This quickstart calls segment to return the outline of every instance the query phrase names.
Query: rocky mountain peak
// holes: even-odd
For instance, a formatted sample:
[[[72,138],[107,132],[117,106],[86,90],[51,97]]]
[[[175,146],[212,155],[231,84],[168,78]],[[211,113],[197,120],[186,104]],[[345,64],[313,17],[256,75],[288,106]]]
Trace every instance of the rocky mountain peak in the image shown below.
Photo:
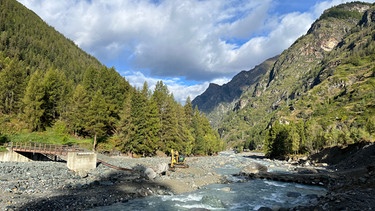
[[[258,82],[261,76],[265,74],[267,70],[271,67],[278,57],[274,57],[267,60],[261,64],[248,71],[242,71],[235,76],[233,78],[230,82],[221,86],[213,83],[211,83],[205,92],[195,98],[192,102],[193,106],[198,106],[199,110],[208,113],[212,111],[221,104],[230,104],[238,99],[244,91],[245,91],[252,85]]]
[[[374,129],[375,121],[373,117],[375,113],[374,75],[375,47],[374,41],[375,19],[375,4],[353,2],[336,6],[325,11],[320,18],[315,21],[305,35],[301,37],[268,65],[266,69],[257,75],[257,79],[245,86],[240,86],[251,77],[244,77],[245,72],[241,72],[227,84],[219,87],[210,95],[208,90],[194,100],[199,109],[208,114],[212,124],[217,128],[222,138],[226,140],[230,146],[263,146],[266,138],[273,139],[266,135],[272,133],[271,126],[275,123],[276,127],[287,128],[292,140],[300,140],[302,145],[295,148],[307,150],[337,143],[355,142],[359,140],[374,140]],[[228,96],[237,89],[240,94],[221,102],[219,96]],[[305,144],[307,139],[310,145]]]

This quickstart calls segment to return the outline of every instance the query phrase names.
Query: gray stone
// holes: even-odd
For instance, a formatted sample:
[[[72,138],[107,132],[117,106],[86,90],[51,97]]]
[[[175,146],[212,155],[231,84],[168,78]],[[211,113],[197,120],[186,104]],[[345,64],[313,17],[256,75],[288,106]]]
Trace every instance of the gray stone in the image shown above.
[[[225,188],[221,188],[220,190],[226,192],[230,192],[231,190],[231,188],[229,187],[223,187]]]
[[[312,168],[298,168],[296,169],[298,173],[303,174],[317,174],[318,172],[316,169]]]
[[[272,211],[274,210],[268,207],[261,207],[257,210],[260,211]]]
[[[155,173],[158,174],[164,174],[168,171],[168,167],[169,168],[167,163],[159,163],[156,167],[155,169]]]
[[[301,193],[295,192],[287,192],[287,197],[296,198],[300,197],[301,195]]]
[[[79,171],[77,172],[80,177],[83,178],[84,178],[88,177],[88,173],[85,171]]]
[[[100,181],[99,184],[105,186],[112,186],[113,184],[113,182],[109,181]]]
[[[152,179],[156,178],[157,175],[155,171],[151,168],[146,168],[146,171],[145,169],[144,173],[147,178],[152,180]]]
[[[252,163],[243,168],[240,173],[245,174],[256,174],[260,172],[267,172],[267,170],[268,170],[266,166],[255,162],[252,162]]]

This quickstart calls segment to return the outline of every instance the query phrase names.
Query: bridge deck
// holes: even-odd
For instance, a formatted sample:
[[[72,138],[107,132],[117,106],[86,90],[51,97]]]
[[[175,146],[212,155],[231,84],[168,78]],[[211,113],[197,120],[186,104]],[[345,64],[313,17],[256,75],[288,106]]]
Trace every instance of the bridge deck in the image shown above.
[[[9,143],[8,146],[10,149],[16,152],[24,152],[37,153],[55,155],[67,155],[69,151],[70,152],[79,152],[84,150],[74,146],[64,145],[59,145],[40,143],[30,142],[26,143]]]

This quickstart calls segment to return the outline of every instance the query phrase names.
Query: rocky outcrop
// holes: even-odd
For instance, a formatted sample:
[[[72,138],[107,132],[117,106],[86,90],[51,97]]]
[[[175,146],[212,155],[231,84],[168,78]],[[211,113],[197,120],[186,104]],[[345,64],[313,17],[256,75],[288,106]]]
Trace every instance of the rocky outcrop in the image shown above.
[[[211,83],[205,92],[195,98],[192,102],[193,106],[198,106],[198,110],[208,113],[214,110],[218,106],[226,103],[229,104],[237,100],[242,94],[245,91],[252,85],[257,83],[262,76],[270,69],[278,57],[274,57],[267,60],[261,64],[248,71],[242,71],[235,76],[230,82],[221,86],[213,83]]]
[[[374,24],[375,22],[375,10],[373,9],[369,9],[371,10],[367,10],[364,15],[360,23],[360,25],[365,26],[369,26]]]
[[[362,122],[371,121],[366,117],[374,112],[373,93],[372,78],[375,74],[373,70],[374,63],[374,30],[375,12],[374,5],[358,2],[351,2],[328,9],[319,19],[314,22],[306,34],[297,40],[277,58],[265,73],[235,97],[223,98],[221,93],[234,93],[234,90],[241,90],[239,85],[235,87],[236,81],[240,82],[246,78],[240,73],[227,84],[222,86],[212,86],[204,93],[193,100],[201,111],[206,113],[212,125],[218,129],[222,138],[232,147],[250,145],[250,141],[260,149],[264,145],[265,135],[275,121],[289,122],[291,126],[301,124],[313,123],[319,125],[322,131],[331,133],[344,134],[347,143],[358,141],[362,139],[369,140],[365,137],[357,137],[356,131],[360,131],[364,128]],[[319,136],[312,130],[307,134],[298,134],[303,140],[303,136]],[[332,142],[341,144],[343,139],[328,135],[325,137],[334,137]],[[313,142],[308,148],[300,146],[302,151],[307,149],[313,151],[312,146],[316,146]],[[311,140],[321,140],[318,138],[311,138]],[[365,102],[361,99],[370,99]]]

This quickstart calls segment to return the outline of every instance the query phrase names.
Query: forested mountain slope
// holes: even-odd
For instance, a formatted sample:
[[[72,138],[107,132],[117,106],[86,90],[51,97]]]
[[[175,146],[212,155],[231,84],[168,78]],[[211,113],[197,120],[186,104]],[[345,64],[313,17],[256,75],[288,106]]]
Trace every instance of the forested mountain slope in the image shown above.
[[[307,34],[298,39],[293,45],[282,53],[274,64],[261,78],[258,83],[250,86],[232,106],[231,111],[221,114],[224,118],[216,123],[221,136],[232,146],[251,148],[262,148],[272,157],[282,157],[288,154],[311,152],[326,146],[345,144],[362,141],[374,141],[375,127],[375,21],[374,5],[357,2],[340,5],[327,10],[311,27]],[[214,117],[219,114],[207,114]],[[234,107],[236,103],[242,105]]]
[[[158,151],[169,153],[171,149],[178,150],[186,154],[214,154],[223,148],[223,143],[219,140],[218,135],[210,126],[206,117],[197,110],[193,110],[189,99],[184,107],[178,104],[163,83],[159,82],[153,92],[149,90],[147,83],[141,88],[131,87],[127,81],[112,68],[107,68],[97,60],[80,49],[73,43],[44,22],[34,13],[26,8],[15,0],[0,0],[0,7],[0,143],[11,141],[21,134],[37,132],[46,135],[48,131],[56,131],[61,134],[62,140],[53,140],[62,143],[69,143],[73,136],[78,141],[84,138],[93,138],[93,148],[99,143],[99,148],[103,150],[113,150],[140,155],[154,155]],[[27,138],[20,141],[31,141]]]

